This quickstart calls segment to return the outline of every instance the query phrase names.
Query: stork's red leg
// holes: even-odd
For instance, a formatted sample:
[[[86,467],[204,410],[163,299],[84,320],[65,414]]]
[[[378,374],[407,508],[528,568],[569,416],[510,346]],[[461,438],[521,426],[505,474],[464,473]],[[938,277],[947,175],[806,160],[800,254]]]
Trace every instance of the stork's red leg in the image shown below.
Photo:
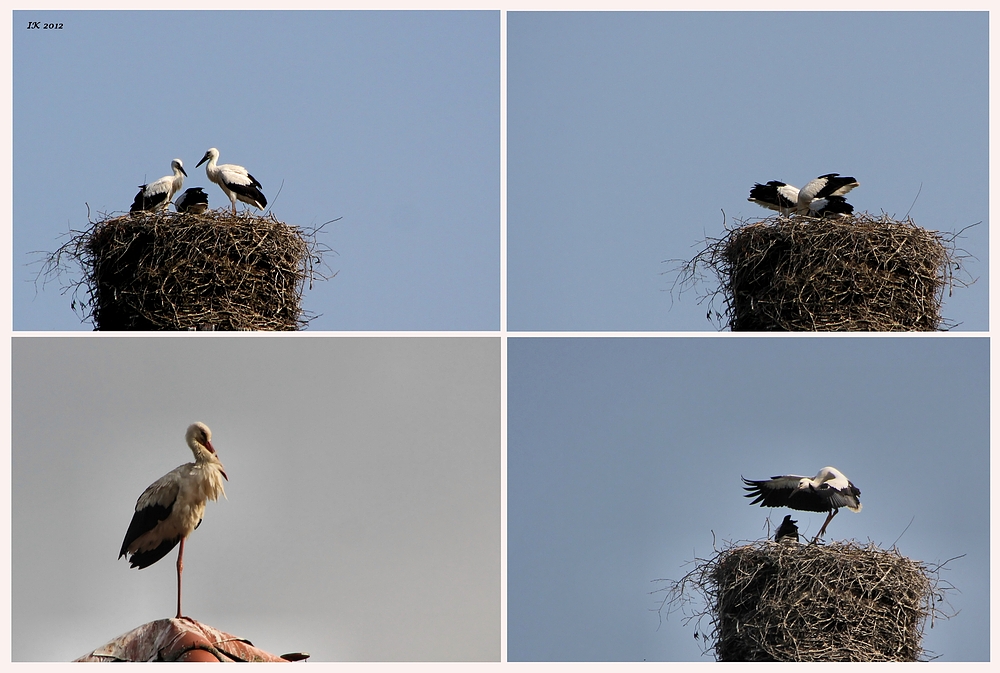
[[[812,544],[816,544],[820,537],[825,533],[827,526],[839,510],[834,508],[828,515],[828,517],[812,542]]]
[[[176,619],[182,619],[181,606],[181,580],[183,565],[183,556],[184,546],[186,538],[182,537],[180,541],[178,557],[176,566],[177,568],[177,608]]]

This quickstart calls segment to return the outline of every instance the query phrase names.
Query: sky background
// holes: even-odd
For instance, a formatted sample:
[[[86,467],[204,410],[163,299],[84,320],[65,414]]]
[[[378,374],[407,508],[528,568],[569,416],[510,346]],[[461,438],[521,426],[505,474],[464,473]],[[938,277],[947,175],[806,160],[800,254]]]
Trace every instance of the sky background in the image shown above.
[[[960,614],[925,631],[924,646],[946,660],[988,661],[990,624],[989,342],[981,338],[509,338],[508,342],[508,660],[709,661],[678,613],[659,623],[660,578],[681,579],[695,558],[708,558],[717,543],[765,539],[768,515],[774,529],[791,510],[750,507],[739,478],[764,479],[781,474],[815,475],[824,465],[838,467],[861,490],[862,512],[842,511],[828,527],[827,540],[872,541],[884,549],[896,544],[903,555],[932,565],[965,554],[949,563],[941,578],[959,588],[949,603]],[[801,533],[815,535],[826,515],[794,511]]]
[[[952,233],[981,221],[958,243],[976,257],[963,271],[978,282],[945,298],[942,315],[964,330],[988,330],[989,42],[987,13],[790,12],[786,13],[581,13],[511,12],[507,13],[508,327],[512,330],[715,330],[696,291],[679,296],[670,293],[678,261],[692,258],[707,237],[718,237],[738,219],[763,217],[772,213],[746,200],[753,183],[780,180],[800,187],[819,175],[833,172],[855,177],[861,184],[847,196],[858,211],[902,217],[908,212],[919,226]]]
[[[281,221],[306,228],[327,223],[318,240],[335,251],[326,255],[329,271],[339,275],[306,290],[303,309],[319,316],[309,325],[312,330],[499,330],[500,264],[500,91],[499,12],[111,12],[33,11],[13,13],[14,328],[18,330],[88,330],[57,282],[36,288],[40,257],[32,252],[56,250],[70,230],[86,230],[88,215],[127,212],[140,185],[170,174],[170,160],[180,157],[189,176],[183,185],[205,187],[211,207],[231,206],[223,193],[196,165],[210,146],[220,149],[219,163],[242,164],[260,181],[271,211]],[[17,29],[29,20],[63,22],[59,31]]]
[[[500,660],[500,346],[498,338],[55,338],[14,338],[12,377],[12,660],[69,661],[146,622],[175,615],[176,551],[148,568],[136,571],[117,555],[140,493],[157,478],[193,458],[183,439],[187,425],[200,419],[212,428],[214,446],[228,473],[227,499],[208,503],[203,522],[185,547],[183,612],[199,621],[244,638],[273,653],[308,651],[314,661]]]

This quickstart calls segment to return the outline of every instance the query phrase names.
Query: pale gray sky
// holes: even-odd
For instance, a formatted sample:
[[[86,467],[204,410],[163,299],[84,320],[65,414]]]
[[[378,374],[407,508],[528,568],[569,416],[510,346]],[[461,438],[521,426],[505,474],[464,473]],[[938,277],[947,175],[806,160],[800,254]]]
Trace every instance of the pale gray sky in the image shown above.
[[[500,660],[500,351],[498,338],[54,338],[13,339],[12,556],[12,658],[16,661],[67,661],[147,621],[174,616],[176,551],[147,569],[135,570],[117,556],[137,498],[152,481],[192,458],[183,436],[189,423],[203,420],[213,430],[213,443],[228,473],[227,500],[208,504],[203,522],[185,548],[184,613],[272,652],[308,651],[316,661]]]

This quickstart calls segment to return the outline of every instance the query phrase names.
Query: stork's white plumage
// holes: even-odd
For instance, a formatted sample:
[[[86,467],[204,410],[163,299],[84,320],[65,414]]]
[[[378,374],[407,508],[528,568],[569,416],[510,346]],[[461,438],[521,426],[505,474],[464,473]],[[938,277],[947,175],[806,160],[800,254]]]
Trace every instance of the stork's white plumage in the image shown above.
[[[244,167],[231,164],[216,164],[220,152],[215,148],[210,148],[199,162],[196,167],[200,166],[207,161],[206,172],[209,179],[219,185],[224,192],[231,201],[234,216],[236,212],[236,201],[238,200],[261,209],[266,207],[267,201],[260,190],[262,186]]]
[[[814,543],[824,534],[829,523],[842,506],[859,513],[862,508],[859,498],[861,491],[851,483],[846,476],[833,467],[825,467],[813,478],[795,475],[774,476],[769,480],[756,481],[743,479],[747,493],[744,497],[755,498],[750,504],[760,503],[761,507],[779,507],[783,506],[802,511],[828,512],[828,516],[813,542]]]
[[[130,567],[142,569],[160,560],[180,543],[177,562],[177,618],[181,618],[181,580],[185,539],[201,524],[207,500],[216,500],[220,495],[224,496],[223,480],[228,478],[211,442],[211,430],[201,422],[190,425],[186,433],[186,440],[195,457],[195,462],[179,466],[150,485],[137,500],[135,511],[122,544],[119,557],[129,554]]]
[[[165,210],[169,205],[174,195],[181,189],[186,172],[180,159],[173,159],[171,163],[173,174],[159,179],[146,185],[141,185],[129,212]]]
[[[176,201],[175,206],[177,212],[197,214],[202,214],[206,212],[208,208],[208,197],[203,188],[197,187],[187,189]]]
[[[809,182],[801,190],[791,185],[778,181],[770,181],[765,184],[755,183],[747,200],[769,209],[777,211],[784,215],[795,214],[815,217],[834,216],[843,216],[853,213],[854,207],[843,197],[860,184],[852,177],[842,177],[835,173],[820,176]]]

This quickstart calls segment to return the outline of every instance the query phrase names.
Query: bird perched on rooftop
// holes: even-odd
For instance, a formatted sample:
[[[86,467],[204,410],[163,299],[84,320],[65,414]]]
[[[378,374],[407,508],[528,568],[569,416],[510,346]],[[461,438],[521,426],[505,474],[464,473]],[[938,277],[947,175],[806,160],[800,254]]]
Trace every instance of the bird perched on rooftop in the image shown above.
[[[828,525],[842,506],[859,513],[862,508],[859,498],[861,491],[851,483],[846,476],[833,467],[825,467],[813,478],[795,475],[774,476],[769,480],[754,481],[743,478],[747,493],[744,497],[753,498],[751,504],[760,503],[761,507],[779,507],[783,506],[802,511],[828,512],[827,518],[813,542],[814,544],[825,532]]]
[[[236,201],[238,200],[263,210],[268,202],[260,190],[262,186],[244,167],[232,164],[216,164],[220,152],[215,148],[210,148],[195,167],[199,167],[207,161],[206,172],[209,179],[219,185],[226,195],[231,201],[233,214],[236,214]]]
[[[207,500],[216,500],[220,495],[224,496],[223,480],[228,478],[211,442],[211,432],[206,424],[198,422],[188,427],[185,439],[195,458],[194,462],[179,466],[151,484],[138,498],[133,516],[122,543],[119,558],[127,554],[130,567],[142,569],[154,564],[180,543],[177,562],[177,618],[181,618],[181,580],[185,539],[201,524]]]
[[[206,212],[208,208],[208,196],[201,187],[194,187],[186,190],[176,201],[175,206],[177,212],[197,214],[202,214]]]
[[[174,158],[171,163],[173,174],[159,179],[149,184],[139,186],[139,190],[130,209],[131,212],[166,210],[175,194],[181,189],[186,174],[181,160]]]
[[[775,542],[792,541],[799,542],[799,534],[797,526],[797,521],[793,520],[790,515],[786,515],[777,530],[775,536]]]
[[[854,207],[845,200],[844,196],[860,184],[852,177],[842,177],[835,173],[830,173],[819,177],[809,182],[801,190],[791,185],[778,181],[770,181],[765,184],[756,183],[750,192],[749,200],[768,209],[777,211],[784,215],[795,214],[815,217],[834,216],[844,216],[853,213]]]

